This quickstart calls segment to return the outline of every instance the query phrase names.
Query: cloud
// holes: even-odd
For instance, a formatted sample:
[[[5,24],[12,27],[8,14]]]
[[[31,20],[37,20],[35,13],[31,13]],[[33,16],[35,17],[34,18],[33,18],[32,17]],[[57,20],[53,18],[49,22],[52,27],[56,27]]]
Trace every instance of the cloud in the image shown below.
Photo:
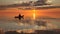
[[[60,6],[60,0],[53,0],[52,3],[53,5]]]
[[[17,2],[17,0],[4,0],[0,0],[0,5],[6,5],[15,4],[15,1]]]
[[[19,3],[19,1],[27,2],[28,1],[37,1],[35,0],[0,0],[0,5],[6,5],[15,4]]]
[[[29,1],[38,1],[36,0],[0,0],[0,5],[6,5],[15,4],[19,2],[20,1],[26,2]],[[49,0],[49,2],[50,2],[54,5],[59,5],[60,7],[60,0]]]

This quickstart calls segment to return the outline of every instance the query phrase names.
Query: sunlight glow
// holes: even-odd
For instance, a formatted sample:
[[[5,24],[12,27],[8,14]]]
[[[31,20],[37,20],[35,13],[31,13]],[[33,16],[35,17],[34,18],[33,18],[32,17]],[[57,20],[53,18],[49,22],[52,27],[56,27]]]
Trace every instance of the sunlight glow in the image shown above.
[[[35,14],[36,10],[33,10],[33,18],[34,20],[36,16],[36,12]]]

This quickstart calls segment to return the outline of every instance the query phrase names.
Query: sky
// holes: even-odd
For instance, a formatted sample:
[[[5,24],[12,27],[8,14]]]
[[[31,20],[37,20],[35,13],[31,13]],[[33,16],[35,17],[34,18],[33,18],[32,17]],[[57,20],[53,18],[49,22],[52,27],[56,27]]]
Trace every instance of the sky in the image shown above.
[[[29,17],[33,17],[33,15],[34,11],[32,10],[19,10],[16,8],[11,8],[4,10],[0,10],[0,17],[4,17],[2,16],[7,17],[13,17],[19,14],[20,13],[26,17],[28,16]],[[55,18],[60,18],[59,14],[60,16],[60,8],[53,8],[51,9],[45,9],[35,10],[35,13],[36,17],[41,16],[47,16]],[[18,13],[18,11],[19,11],[19,12]]]
[[[36,0],[0,0],[0,5],[6,5],[15,4],[19,2],[20,1],[25,1],[23,2],[27,1],[25,2],[30,1],[38,1]],[[60,0],[49,0],[49,1],[51,4],[60,6]]]

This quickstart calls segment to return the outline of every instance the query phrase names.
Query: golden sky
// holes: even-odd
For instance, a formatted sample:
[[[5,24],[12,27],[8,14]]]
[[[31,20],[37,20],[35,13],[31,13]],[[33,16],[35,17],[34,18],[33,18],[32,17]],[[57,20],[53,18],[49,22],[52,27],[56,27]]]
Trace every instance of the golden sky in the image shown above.
[[[10,8],[5,10],[0,10],[0,17],[13,17],[19,14],[20,13],[26,17],[33,17],[33,15],[34,11],[32,10],[18,10],[17,8],[13,8],[13,9]],[[60,18],[60,8],[55,8],[51,9],[45,9],[35,10],[35,13],[36,17],[41,16],[46,16],[56,18]],[[18,11],[19,11],[19,12],[18,13]]]

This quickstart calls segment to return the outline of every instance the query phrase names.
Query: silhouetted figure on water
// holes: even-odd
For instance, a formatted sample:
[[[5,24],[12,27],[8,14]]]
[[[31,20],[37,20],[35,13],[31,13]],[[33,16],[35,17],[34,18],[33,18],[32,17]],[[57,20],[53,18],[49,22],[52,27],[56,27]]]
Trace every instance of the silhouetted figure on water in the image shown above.
[[[20,19],[18,20],[24,19],[24,15],[19,14],[20,15],[16,16],[14,17]]]

